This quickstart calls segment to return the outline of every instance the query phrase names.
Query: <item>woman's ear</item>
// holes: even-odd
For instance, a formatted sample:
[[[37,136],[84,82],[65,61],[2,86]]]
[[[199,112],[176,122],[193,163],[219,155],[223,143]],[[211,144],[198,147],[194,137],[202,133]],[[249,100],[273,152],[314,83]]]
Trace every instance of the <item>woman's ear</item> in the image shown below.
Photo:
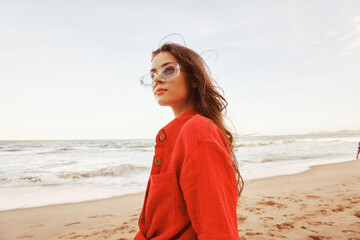
[[[196,82],[194,82],[193,81],[192,88],[197,88],[198,86]]]

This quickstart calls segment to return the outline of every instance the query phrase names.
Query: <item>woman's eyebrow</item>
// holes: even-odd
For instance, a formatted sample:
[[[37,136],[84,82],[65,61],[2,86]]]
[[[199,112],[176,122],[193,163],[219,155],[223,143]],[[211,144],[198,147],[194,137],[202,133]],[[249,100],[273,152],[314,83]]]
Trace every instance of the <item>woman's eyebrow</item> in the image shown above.
[[[162,64],[160,68],[161,68],[166,65],[170,63],[173,63],[171,62],[167,62],[163,64]],[[152,72],[156,72],[156,70],[157,69],[153,68],[149,71]]]

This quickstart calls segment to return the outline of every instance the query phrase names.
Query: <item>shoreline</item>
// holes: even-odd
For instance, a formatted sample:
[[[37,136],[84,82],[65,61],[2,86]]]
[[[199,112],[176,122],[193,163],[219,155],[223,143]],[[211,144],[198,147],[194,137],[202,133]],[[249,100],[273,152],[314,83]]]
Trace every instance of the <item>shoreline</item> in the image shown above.
[[[106,188],[84,184],[66,184],[62,185],[46,186],[37,185],[22,187],[0,188],[0,195],[7,197],[0,199],[0,212],[11,210],[32,208],[66,204],[79,203],[93,201],[103,200],[125,196],[131,194],[144,194],[144,191],[135,191],[128,193],[118,194],[123,190],[115,188]],[[352,161],[354,160],[342,159],[332,159],[328,160],[307,161],[292,163],[288,163],[281,166],[270,166],[258,172],[242,174],[244,181],[248,181],[259,180],[274,177],[278,177],[302,173],[308,171],[313,166],[324,165]],[[29,202],[24,203],[24,199]],[[144,189],[146,185],[144,182]]]
[[[238,204],[238,219],[239,235],[244,239],[277,239],[281,238],[302,239],[338,239],[346,236],[348,238],[360,235],[360,204],[360,159],[345,162],[311,166],[309,170],[299,173],[245,181],[245,187]],[[0,239],[128,239],[132,239],[138,230],[137,223],[141,209],[145,192],[140,192],[98,200],[93,200],[75,203],[67,203],[37,207],[0,211]]]

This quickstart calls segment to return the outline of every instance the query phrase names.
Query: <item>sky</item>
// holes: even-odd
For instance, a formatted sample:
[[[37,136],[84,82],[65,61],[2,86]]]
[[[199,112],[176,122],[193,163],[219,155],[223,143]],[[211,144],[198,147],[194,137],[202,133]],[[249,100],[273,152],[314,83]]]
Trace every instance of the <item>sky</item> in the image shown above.
[[[0,0],[0,140],[61,139],[95,139],[154,138],[157,132],[174,118],[171,108],[157,105],[150,89],[140,87],[139,77],[150,70],[152,53],[164,40],[183,44],[201,54],[209,66],[213,77],[223,90],[228,104],[226,121],[230,129],[240,135],[247,134],[269,135],[276,134],[299,134],[317,131],[335,131],[345,129],[360,130],[360,113],[358,104],[360,95],[360,1],[342,0],[313,1],[277,0],[190,1],[88,0],[31,0]]]

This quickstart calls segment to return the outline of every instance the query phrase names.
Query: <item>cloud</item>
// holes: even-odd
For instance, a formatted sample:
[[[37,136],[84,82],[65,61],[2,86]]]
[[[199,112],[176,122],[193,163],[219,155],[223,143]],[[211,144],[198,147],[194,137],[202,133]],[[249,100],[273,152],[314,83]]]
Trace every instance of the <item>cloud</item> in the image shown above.
[[[342,55],[341,53],[341,57],[342,57],[352,54],[355,50],[360,49],[360,36],[358,37],[357,37],[348,44],[347,44],[343,50]]]
[[[354,16],[353,23],[356,24],[360,24],[360,15],[355,17]]]
[[[342,41],[346,41],[347,39],[348,42],[343,49],[340,55],[340,57],[344,57],[353,54],[353,52],[359,49],[360,49],[360,16],[355,16],[351,22],[352,26],[352,31],[344,35],[340,38],[338,40]]]
[[[330,31],[326,34],[326,38],[330,38],[340,35],[335,31],[332,30]]]

